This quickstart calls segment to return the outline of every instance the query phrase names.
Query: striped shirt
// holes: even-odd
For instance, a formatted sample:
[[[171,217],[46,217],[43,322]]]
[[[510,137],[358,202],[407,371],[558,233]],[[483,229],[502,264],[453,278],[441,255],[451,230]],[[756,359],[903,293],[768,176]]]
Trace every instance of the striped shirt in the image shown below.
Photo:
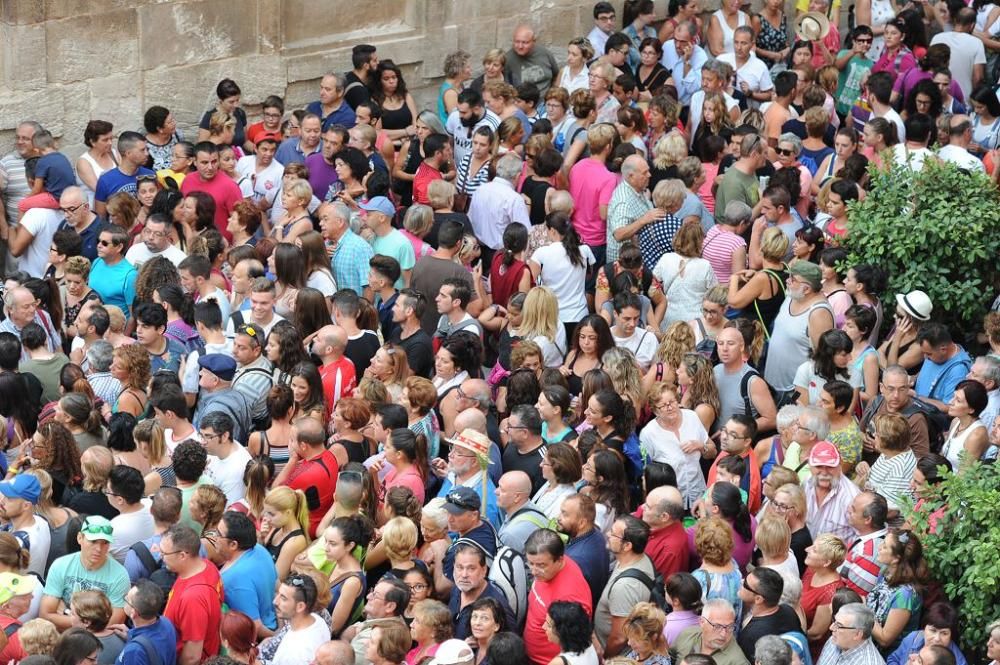
[[[888,532],[886,528],[877,531],[857,538],[850,543],[842,565],[838,571],[848,587],[856,592],[864,599],[875,585],[881,572],[881,564],[877,561],[879,547]]]
[[[16,225],[20,217],[18,210],[18,203],[30,193],[31,189],[26,177],[25,168],[25,160],[16,152],[12,152],[0,159],[0,195],[2,195],[3,204],[8,214],[8,223]]]
[[[746,248],[746,241],[736,233],[722,230],[721,225],[716,225],[711,228],[706,235],[703,245],[703,258],[707,260],[711,266],[719,283],[727,284],[730,278],[732,270],[732,256],[737,250]]]
[[[861,644],[847,651],[839,649],[831,636],[823,648],[816,665],[885,665],[885,661],[869,637]]]
[[[470,174],[472,154],[470,151],[462,160],[457,173],[455,185],[457,192],[466,194],[471,197],[479,187],[489,181],[490,160],[486,160],[475,174]]]
[[[871,467],[869,478],[866,484],[869,489],[885,497],[890,510],[900,508],[900,498],[911,498],[909,485],[917,460],[915,455],[911,449],[907,450],[891,458],[881,455]]]
[[[860,492],[859,488],[845,476],[841,474],[834,482],[833,486],[822,502],[817,502],[817,489],[815,477],[810,477],[805,483],[803,488],[807,498],[807,526],[814,540],[820,535],[826,533],[831,533],[846,541],[852,539],[856,534],[855,530],[850,526],[847,516],[847,511],[853,500]]]
[[[633,223],[654,207],[643,192],[637,192],[627,181],[622,180],[613,191],[608,207],[607,218],[607,262],[612,263],[618,259],[621,242],[614,238],[614,231]]]

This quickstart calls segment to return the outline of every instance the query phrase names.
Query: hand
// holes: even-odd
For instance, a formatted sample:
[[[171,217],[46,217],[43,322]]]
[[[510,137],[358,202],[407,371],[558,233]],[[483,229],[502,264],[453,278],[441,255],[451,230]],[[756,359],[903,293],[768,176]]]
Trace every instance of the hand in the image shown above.
[[[902,333],[907,333],[913,330],[913,322],[911,318],[907,316],[902,317],[897,317],[897,330]]]
[[[689,440],[681,445],[681,449],[685,454],[700,453],[704,451],[707,445],[705,442],[694,440]]]
[[[384,459],[380,459],[372,462],[368,469],[372,472],[378,473],[384,468],[386,463]]]
[[[660,208],[652,208],[640,217],[638,221],[644,225],[648,225],[666,216],[666,211]]]
[[[436,458],[431,461],[431,471],[439,478],[443,478],[447,475],[448,469],[448,465],[446,461],[440,458]]]
[[[479,261],[473,268],[472,272],[472,276],[475,284],[481,283],[483,275],[483,270],[482,261]]]
[[[757,271],[749,269],[740,271],[737,275],[741,282],[747,282],[751,280],[755,276]]]
[[[508,314],[507,310],[502,306],[498,305],[494,305],[494,316],[501,318],[506,318]]]
[[[862,432],[863,440],[863,449],[867,452],[873,452],[876,450],[874,437],[866,432]]]
[[[749,96],[751,93],[749,84],[745,81],[741,81],[739,84],[740,88],[744,95]]]
[[[767,229],[768,225],[768,221],[765,215],[761,215],[754,221],[753,226],[753,232],[762,233]]]
[[[868,479],[871,470],[869,465],[866,461],[861,461],[856,465],[855,470],[856,477],[860,480],[864,481]]]
[[[352,208],[357,209],[358,205],[350,194],[345,191],[341,191],[337,196],[341,202]]]
[[[113,625],[109,625],[108,629],[112,630],[116,635],[123,639],[127,637],[128,630],[129,630],[127,626],[123,624],[115,624]]]
[[[558,368],[560,373],[565,377],[566,377],[570,376],[571,372],[566,366],[561,366]]]

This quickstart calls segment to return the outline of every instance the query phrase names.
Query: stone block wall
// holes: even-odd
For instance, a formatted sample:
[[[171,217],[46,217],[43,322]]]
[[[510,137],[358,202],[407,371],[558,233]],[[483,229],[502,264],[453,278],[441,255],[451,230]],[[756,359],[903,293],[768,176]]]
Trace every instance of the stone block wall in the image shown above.
[[[259,119],[261,101],[269,94],[283,95],[288,109],[299,108],[318,97],[318,81],[326,71],[349,71],[351,47],[358,42],[376,45],[381,58],[391,58],[401,67],[420,108],[434,108],[445,55],[459,48],[470,52],[478,75],[483,52],[494,46],[509,48],[514,27],[523,21],[534,24],[541,43],[552,44],[557,59],[563,60],[567,41],[591,30],[593,0],[209,0],[0,0],[0,151],[7,152],[13,146],[13,131],[20,120],[36,119],[60,139],[61,148],[74,158],[83,151],[82,132],[90,118],[113,121],[116,132],[141,129],[143,110],[156,103],[171,109],[186,137],[193,137],[202,112],[214,106],[216,82],[227,77],[236,80],[243,92],[243,104],[253,122]],[[667,0],[657,0],[657,13],[664,17]],[[620,12],[624,0],[612,0]]]

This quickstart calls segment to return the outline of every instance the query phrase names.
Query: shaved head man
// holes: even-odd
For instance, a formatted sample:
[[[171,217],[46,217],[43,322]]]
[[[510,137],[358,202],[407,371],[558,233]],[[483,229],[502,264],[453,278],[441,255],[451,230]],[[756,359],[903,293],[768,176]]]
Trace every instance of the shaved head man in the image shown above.
[[[516,87],[523,83],[531,83],[538,87],[541,99],[551,86],[557,83],[559,69],[554,57],[548,49],[537,44],[534,29],[529,25],[521,24],[514,30],[512,49],[506,54],[505,80]]]
[[[653,489],[647,493],[646,500],[642,507],[642,519],[650,528],[649,539],[644,552],[651,559],[656,570],[667,578],[675,572],[687,571],[689,561],[688,548],[681,545],[687,542],[687,537],[683,527],[684,505],[682,495],[676,487],[662,486]]]
[[[352,393],[357,381],[354,364],[344,354],[348,340],[348,335],[342,327],[335,325],[327,325],[316,332],[311,344],[311,351],[320,358],[322,363],[320,370],[328,416],[332,413],[341,397]]]
[[[535,530],[547,527],[548,519],[531,500],[532,494],[532,485],[530,477],[523,471],[516,470],[507,472],[501,477],[496,490],[497,504],[506,517],[498,535],[502,543],[523,554],[526,540]]]

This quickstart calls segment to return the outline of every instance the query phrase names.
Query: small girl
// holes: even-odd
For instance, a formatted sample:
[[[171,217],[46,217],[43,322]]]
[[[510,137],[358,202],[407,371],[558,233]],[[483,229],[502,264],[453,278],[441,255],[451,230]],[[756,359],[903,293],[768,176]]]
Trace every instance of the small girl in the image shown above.
[[[231,178],[240,188],[242,196],[246,198],[253,196],[253,182],[249,175],[242,176],[237,173],[236,166],[238,158],[234,149],[231,145],[222,145],[219,151],[219,163],[220,169],[223,173]]]
[[[724,97],[719,93],[708,93],[705,97],[702,110],[702,118],[695,133],[692,145],[700,147],[710,136],[719,136],[724,129],[733,129],[727,111]]]
[[[621,106],[617,113],[617,128],[623,143],[629,143],[634,146],[643,157],[647,156],[644,138],[647,130],[647,124],[641,110],[628,106]]]
[[[704,181],[697,193],[702,202],[710,213],[714,215],[715,209],[715,199],[713,187],[718,176],[720,165],[725,153],[728,143],[727,137],[721,135],[714,135],[706,138],[700,145],[700,159],[704,172]]]
[[[717,482],[727,482],[735,486],[740,489],[740,493],[744,504],[748,502],[748,494],[741,486],[741,481],[747,472],[746,462],[744,458],[737,456],[730,455],[718,461],[716,478]]]
[[[823,107],[827,112],[829,116],[831,124],[835,130],[839,129],[840,123],[840,119],[835,110],[835,102],[834,95],[838,87],[839,77],[839,71],[835,65],[828,65],[819,69],[816,75],[817,83],[826,92],[826,96]]]
[[[195,158],[195,152],[194,145],[187,141],[181,141],[173,146],[170,168],[157,171],[157,178],[162,188],[179,191],[185,176],[192,171]]]

